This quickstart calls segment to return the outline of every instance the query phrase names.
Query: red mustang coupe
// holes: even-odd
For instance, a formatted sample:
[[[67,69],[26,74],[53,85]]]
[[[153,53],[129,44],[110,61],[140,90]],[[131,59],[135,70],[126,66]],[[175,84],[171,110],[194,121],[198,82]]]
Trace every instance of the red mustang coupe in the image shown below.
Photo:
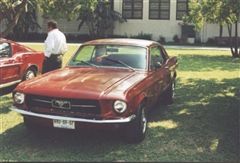
[[[27,80],[32,78],[42,71],[42,66],[44,58],[44,54],[42,52],[38,52],[25,46],[12,41],[1,38],[0,39],[0,89],[3,88],[16,84],[24,80]]]
[[[156,42],[152,41],[133,39],[102,39],[87,42],[82,44],[70,60],[66,67],[40,76],[34,79],[23,82],[17,86],[13,93],[14,103],[11,109],[23,115],[25,125],[30,128],[39,125],[57,128],[74,129],[78,129],[84,127],[100,127],[112,126],[117,127],[128,141],[133,142],[139,142],[144,139],[147,128],[147,113],[159,99],[167,103],[171,103],[173,99],[173,93],[176,75],[177,60],[176,57],[169,57],[163,46]]]

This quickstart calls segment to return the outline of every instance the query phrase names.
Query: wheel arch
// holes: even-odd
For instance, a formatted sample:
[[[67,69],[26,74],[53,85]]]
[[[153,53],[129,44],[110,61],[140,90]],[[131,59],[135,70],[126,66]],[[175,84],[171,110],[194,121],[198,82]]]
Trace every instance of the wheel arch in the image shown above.
[[[22,80],[24,80],[25,75],[28,70],[33,70],[36,74],[36,76],[39,72],[39,69],[37,65],[33,64],[32,65],[28,65],[28,66],[25,70],[22,76]]]

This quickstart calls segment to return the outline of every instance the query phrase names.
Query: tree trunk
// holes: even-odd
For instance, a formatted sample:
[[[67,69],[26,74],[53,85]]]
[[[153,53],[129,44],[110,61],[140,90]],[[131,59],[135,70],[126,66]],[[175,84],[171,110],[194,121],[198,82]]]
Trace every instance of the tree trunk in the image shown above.
[[[235,53],[234,57],[240,57],[240,55],[238,51],[239,45],[238,31],[238,21],[236,21],[235,26],[235,39],[234,44],[235,42],[235,46],[234,50],[235,48]]]
[[[234,58],[238,58],[240,57],[239,53],[238,49],[239,51],[238,38],[238,22],[236,22],[235,25],[235,35],[233,39],[232,34],[232,24],[227,24],[229,36],[230,42],[229,40],[230,44],[230,47],[233,59]]]
[[[87,20],[86,19],[86,24],[87,24],[90,36],[90,38],[94,39],[96,36],[96,32],[95,31],[93,22],[90,20],[91,21]]]
[[[229,36],[230,47],[232,56],[234,57],[233,45],[232,32],[232,24],[227,24],[227,25]]]
[[[222,38],[223,29],[223,25],[220,24],[219,27],[220,27],[219,30],[219,37]]]

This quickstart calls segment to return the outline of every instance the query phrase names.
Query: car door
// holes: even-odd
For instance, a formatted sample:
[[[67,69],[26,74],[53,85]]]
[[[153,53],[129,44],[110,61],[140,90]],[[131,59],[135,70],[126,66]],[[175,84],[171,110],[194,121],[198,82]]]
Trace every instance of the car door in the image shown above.
[[[151,92],[152,98],[151,100],[154,104],[158,99],[158,97],[161,92],[167,87],[171,79],[170,76],[170,72],[168,68],[166,68],[166,63],[167,57],[164,53],[161,46],[156,45],[151,47],[150,46],[149,53],[150,54],[149,65],[150,65],[149,70],[151,72],[152,84],[152,94]]]
[[[19,64],[15,59],[14,55],[12,53],[12,48],[10,43],[4,42],[0,42],[0,88],[6,86],[11,85],[20,81],[20,66]]]

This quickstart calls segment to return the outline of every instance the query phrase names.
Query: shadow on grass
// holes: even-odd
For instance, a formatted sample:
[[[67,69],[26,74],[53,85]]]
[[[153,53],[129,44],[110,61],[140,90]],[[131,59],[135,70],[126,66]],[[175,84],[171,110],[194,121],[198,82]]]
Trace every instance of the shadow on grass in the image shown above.
[[[202,71],[217,70],[232,71],[236,71],[240,69],[240,60],[234,60],[232,57],[228,56],[207,56],[201,55],[195,54],[197,55],[181,55],[178,57],[179,65],[179,70],[184,71]]]
[[[13,102],[11,94],[8,95],[0,96],[0,114],[8,114],[10,112],[9,108],[12,104]]]
[[[11,92],[16,88],[17,84],[9,87],[3,88],[0,89],[0,114],[6,114],[10,111],[9,108],[8,110],[9,106],[11,106],[12,102],[12,97]]]
[[[0,158],[7,160],[27,161],[57,161],[114,161],[118,160],[125,161],[235,161],[239,160],[239,111],[240,97],[236,94],[239,90],[239,79],[235,79],[228,79],[220,81],[211,80],[191,79],[186,83],[181,83],[180,79],[176,89],[176,96],[175,103],[169,106],[157,105],[155,109],[150,113],[148,132],[145,139],[142,143],[135,145],[131,145],[123,143],[118,132],[110,131],[93,131],[83,130],[79,131],[53,130],[43,130],[38,134],[29,133],[22,124],[20,124],[9,129],[0,135],[1,144],[1,148]]]
[[[181,158],[193,158],[193,160],[204,161],[234,161],[239,160],[240,138],[239,114],[240,98],[239,93],[240,89],[239,85],[240,81],[237,77],[236,79],[230,79],[222,80],[221,82],[213,80],[195,80],[193,79],[189,80],[189,85],[186,84],[182,85],[180,81],[176,91],[177,93],[175,103],[167,108],[163,105],[162,109],[164,110],[164,116],[160,116],[153,112],[149,122],[159,122],[159,124],[154,127],[150,128],[152,135],[158,133],[158,138],[168,142],[169,143],[163,144],[169,148],[175,149],[175,153],[179,152],[182,157],[178,160],[186,161],[190,160]],[[158,109],[159,114],[161,113]]]

